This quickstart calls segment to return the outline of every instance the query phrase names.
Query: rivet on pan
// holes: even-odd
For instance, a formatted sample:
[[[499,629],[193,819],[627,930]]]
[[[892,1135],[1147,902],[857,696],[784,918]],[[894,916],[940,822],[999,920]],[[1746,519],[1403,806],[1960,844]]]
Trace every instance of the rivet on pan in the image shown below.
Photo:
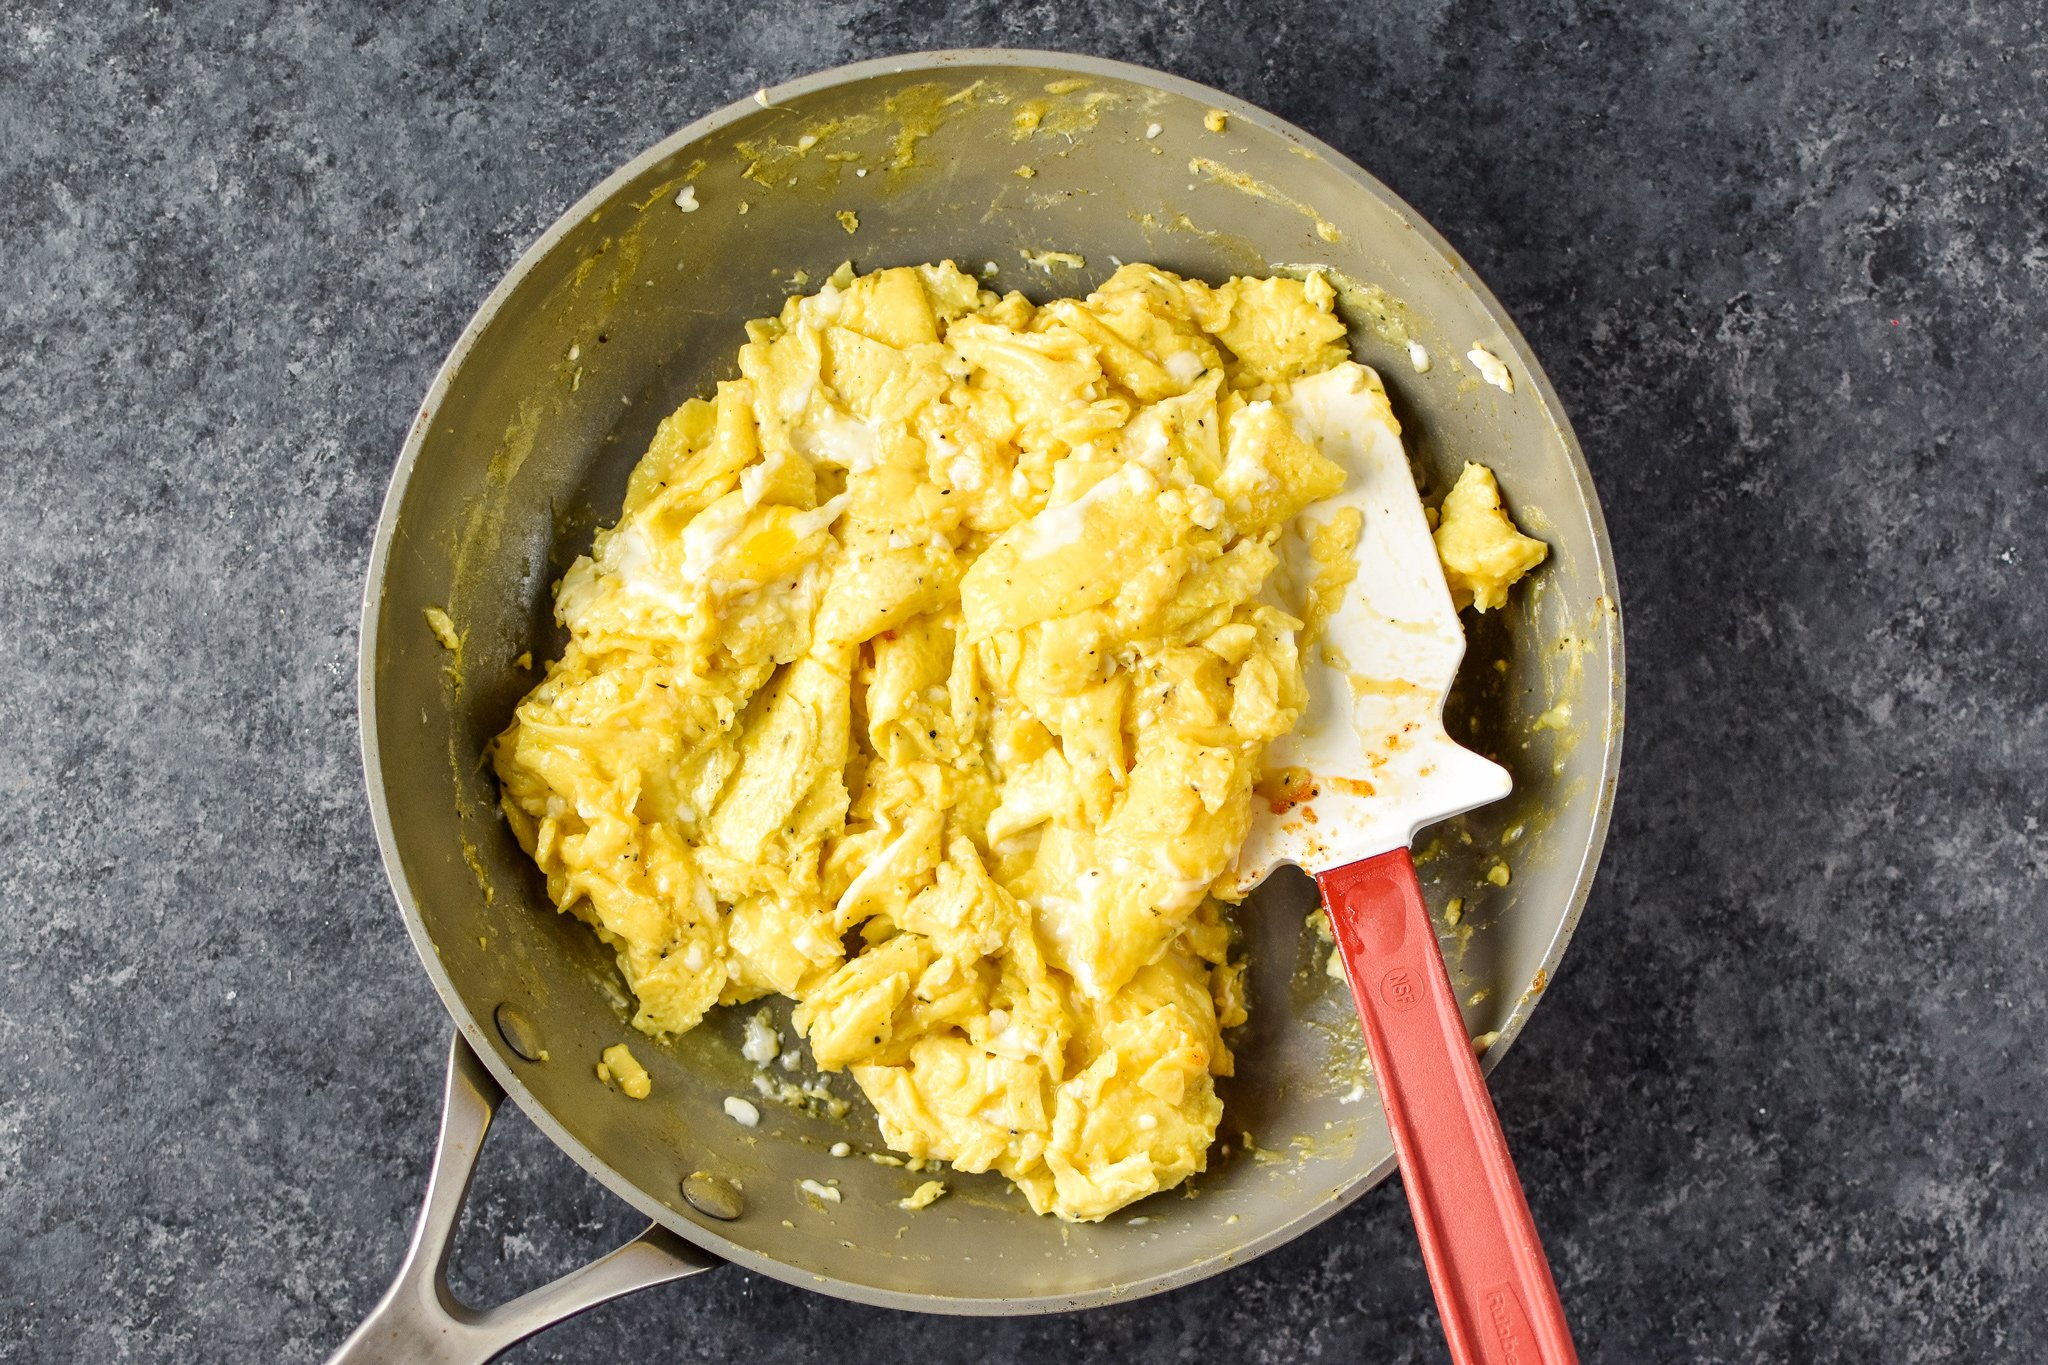
[[[736,1220],[743,1214],[745,1205],[742,1194],[731,1182],[703,1171],[696,1171],[681,1181],[682,1195],[693,1208],[709,1217],[724,1221]]]
[[[501,1003],[494,1012],[494,1019],[498,1030],[509,1047],[522,1059],[532,1062],[545,1061],[547,1057],[538,1029],[526,1016],[509,1003]]]

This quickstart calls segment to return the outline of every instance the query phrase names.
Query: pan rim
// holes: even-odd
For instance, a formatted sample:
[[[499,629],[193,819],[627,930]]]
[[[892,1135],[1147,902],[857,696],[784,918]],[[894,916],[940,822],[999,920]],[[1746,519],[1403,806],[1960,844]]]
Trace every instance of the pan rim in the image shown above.
[[[1609,832],[1622,753],[1625,690],[1623,624],[1611,541],[1589,467],[1554,387],[1513,319],[1462,256],[1411,206],[1347,156],[1286,120],[1221,90],[1140,65],[1087,55],[1023,48],[966,48],[910,52],[822,69],[735,100],[691,122],[626,161],[563,211],[518,257],[476,309],[435,374],[410,425],[382,503],[369,558],[358,622],[357,721],[367,796],[383,868],[416,954],[460,1033],[530,1121],[613,1194],[706,1251],[774,1279],[846,1300],[892,1309],[961,1316],[1021,1315],[1062,1312],[1131,1301],[1184,1286],[1241,1265],[1308,1232],[1383,1182],[1397,1167],[1391,1155],[1304,1207],[1285,1223],[1237,1247],[1169,1271],[1076,1294],[956,1297],[883,1288],[804,1269],[750,1250],[693,1221],[618,1172],[559,1123],[508,1064],[483,1021],[472,1015],[441,961],[404,868],[382,784],[376,670],[383,591],[400,512],[433,420],[461,368],[508,298],[573,228],[653,165],[769,103],[893,75],[971,67],[1040,67],[1137,84],[1205,103],[1289,141],[1319,158],[1385,205],[1431,248],[1499,330],[1564,452],[1591,536],[1596,576],[1612,610],[1607,655],[1610,719],[1602,735],[1601,777],[1585,848],[1574,871],[1568,905],[1541,957],[1540,973],[1551,980],[1582,918]],[[1480,1064],[1489,1075],[1511,1049],[1541,998],[1534,992],[1518,1003]]]

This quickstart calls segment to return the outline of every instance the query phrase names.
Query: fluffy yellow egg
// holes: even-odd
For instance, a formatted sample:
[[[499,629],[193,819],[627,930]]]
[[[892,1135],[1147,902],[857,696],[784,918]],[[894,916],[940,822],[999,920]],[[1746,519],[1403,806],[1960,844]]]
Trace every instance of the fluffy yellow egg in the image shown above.
[[[693,1028],[710,1008],[782,993],[819,1067],[853,1074],[898,1153],[1007,1175],[1040,1212],[1091,1221],[1203,1169],[1221,1114],[1214,1081],[1233,1065],[1221,1031],[1245,1019],[1224,906],[1213,892],[1244,840],[1265,747],[1301,713],[1303,620],[1322,621],[1346,587],[1358,523],[1302,515],[1346,475],[1294,429],[1280,404],[1293,380],[1352,362],[1324,280],[1238,279],[1216,288],[1144,265],[1125,266],[1090,297],[1033,306],[942,263],[833,279],[747,329],[739,376],[670,416],[632,476],[620,518],[560,582],[555,610],[570,639],[494,746],[505,813],[560,908],[581,915],[616,952],[644,1031],[659,1036]],[[1320,581],[1278,582],[1282,537],[1308,535]],[[1464,504],[1455,498],[1444,529],[1459,546]],[[1483,551],[1472,580],[1514,558]]]

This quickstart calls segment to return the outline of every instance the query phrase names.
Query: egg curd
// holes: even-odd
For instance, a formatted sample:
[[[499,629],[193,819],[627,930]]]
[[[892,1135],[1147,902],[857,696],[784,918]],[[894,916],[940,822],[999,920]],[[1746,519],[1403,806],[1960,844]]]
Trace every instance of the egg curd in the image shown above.
[[[1486,466],[1468,462],[1442,504],[1433,541],[1455,604],[1461,611],[1468,606],[1481,612],[1505,606],[1510,588],[1548,555],[1545,543],[1521,533],[1504,509],[1495,475]]]
[[[1282,404],[1295,380],[1334,369],[1391,424],[1378,378],[1352,362],[1324,280],[1235,279],[1219,288],[1130,264],[1089,297],[1035,306],[943,264],[834,277],[748,329],[737,378],[670,415],[632,475],[620,518],[562,578],[555,608],[570,640],[494,748],[505,813],[560,908],[581,915],[616,952],[645,1033],[688,1031],[714,1006],[785,994],[819,1068],[852,1072],[897,1152],[1009,1177],[1039,1212],[1092,1221],[1202,1170],[1222,1112],[1213,1081],[1233,1068],[1222,1033],[1246,1017],[1225,911],[1212,891],[1244,840],[1264,748],[1293,725],[1305,700],[1300,653],[1318,584],[1283,581],[1281,537],[1321,532],[1314,560],[1341,574],[1357,524],[1316,527],[1300,514],[1346,477],[1291,425]]]

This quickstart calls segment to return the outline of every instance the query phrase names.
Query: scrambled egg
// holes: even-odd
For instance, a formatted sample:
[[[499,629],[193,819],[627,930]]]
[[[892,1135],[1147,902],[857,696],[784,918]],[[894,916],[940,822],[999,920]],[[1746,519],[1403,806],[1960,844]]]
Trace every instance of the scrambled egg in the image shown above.
[[[1482,612],[1504,606],[1510,587],[1546,557],[1547,545],[1520,532],[1503,508],[1497,482],[1490,468],[1468,462],[1442,504],[1439,524],[1433,539],[1455,603],[1461,610],[1467,606]]]
[[[555,609],[571,639],[494,748],[506,816],[561,908],[581,915],[616,952],[646,1033],[690,1030],[712,1006],[784,994],[820,1068],[852,1072],[898,1152],[1010,1177],[1037,1211],[1091,1221],[1202,1170],[1222,1111],[1213,1082],[1233,1067],[1221,1032],[1246,1018],[1224,910],[1212,892],[1245,837],[1263,752],[1300,714],[1304,615],[1327,615],[1329,592],[1281,581],[1279,543],[1306,507],[1342,487],[1345,473],[1296,432],[1280,405],[1294,379],[1351,366],[1384,408],[1378,380],[1352,363],[1324,280],[1242,279],[1215,288],[1144,265],[1125,266],[1091,297],[1036,306],[943,264],[835,277],[749,329],[736,378],[667,418],[631,478],[620,519],[561,580]],[[1357,525],[1321,529],[1348,551]]]
[[[603,1050],[595,1071],[600,1080],[609,1083],[616,1081],[624,1094],[635,1099],[645,1099],[651,1092],[651,1077],[626,1044],[616,1044]]]

